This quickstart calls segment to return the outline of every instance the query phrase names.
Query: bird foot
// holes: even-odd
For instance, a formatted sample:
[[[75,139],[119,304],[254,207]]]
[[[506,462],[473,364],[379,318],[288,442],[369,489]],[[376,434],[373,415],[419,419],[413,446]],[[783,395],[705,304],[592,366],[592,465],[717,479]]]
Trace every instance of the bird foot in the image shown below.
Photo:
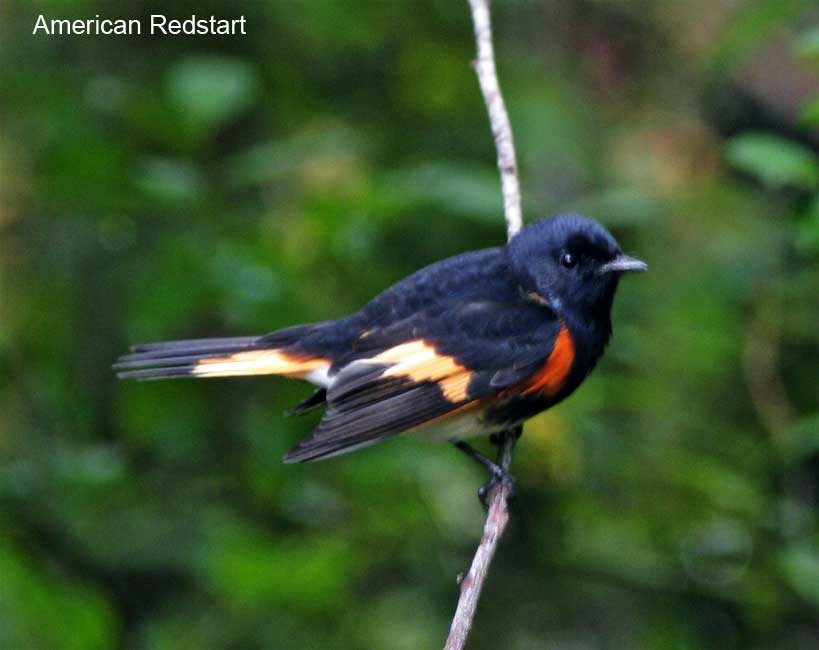
[[[502,484],[506,487],[508,498],[511,499],[515,493],[515,481],[511,474],[505,469],[482,454],[473,449],[470,445],[462,441],[455,441],[454,446],[484,467],[490,473],[490,479],[478,490],[478,497],[485,509],[488,509],[488,499],[492,491],[497,485]]]
[[[502,485],[505,489],[507,494],[507,500],[510,501],[516,496],[516,482],[512,474],[495,464],[489,468],[490,472],[490,479],[480,487],[477,494],[479,499],[485,510],[489,510],[489,499],[493,491],[498,485]]]

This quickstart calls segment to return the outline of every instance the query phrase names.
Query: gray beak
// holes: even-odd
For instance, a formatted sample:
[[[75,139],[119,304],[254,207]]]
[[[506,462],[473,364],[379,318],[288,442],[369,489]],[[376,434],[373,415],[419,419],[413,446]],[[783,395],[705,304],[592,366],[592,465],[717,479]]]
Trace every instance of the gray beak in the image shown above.
[[[600,267],[600,273],[640,271],[645,271],[649,268],[646,263],[636,258],[624,254],[620,254],[614,259]]]

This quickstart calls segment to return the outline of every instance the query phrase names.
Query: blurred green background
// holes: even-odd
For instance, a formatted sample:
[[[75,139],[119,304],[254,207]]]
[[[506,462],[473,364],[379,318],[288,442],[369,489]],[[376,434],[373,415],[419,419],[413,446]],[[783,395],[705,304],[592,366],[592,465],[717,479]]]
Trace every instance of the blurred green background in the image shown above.
[[[484,518],[475,494],[483,473],[450,448],[402,439],[319,464],[282,466],[281,456],[317,419],[282,417],[310,389],[278,378],[119,384],[109,366],[131,343],[177,338],[264,333],[286,325],[342,316],[415,268],[451,254],[501,243],[505,235],[493,144],[471,61],[474,45],[466,1],[341,2],[337,1],[127,3],[53,0],[0,5],[0,646],[12,648],[432,648],[443,644],[457,594],[456,576],[468,567]],[[817,648],[819,641],[819,18],[813,1],[496,0],[493,4],[500,75],[517,140],[527,219],[566,210],[586,212],[611,228],[625,249],[649,261],[651,272],[622,282],[615,309],[615,336],[598,370],[573,398],[528,424],[514,460],[520,499],[488,581],[471,642],[472,648]],[[246,37],[112,37],[31,35],[36,17],[143,17],[150,14],[247,16]]]

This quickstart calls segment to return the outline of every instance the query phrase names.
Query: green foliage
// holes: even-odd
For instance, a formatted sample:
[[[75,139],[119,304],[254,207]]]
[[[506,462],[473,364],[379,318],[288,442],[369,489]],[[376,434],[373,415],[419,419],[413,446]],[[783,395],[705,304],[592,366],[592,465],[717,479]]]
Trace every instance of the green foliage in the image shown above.
[[[170,101],[180,113],[181,122],[196,136],[203,139],[210,132],[236,117],[252,104],[258,92],[259,80],[254,68],[245,61],[213,56],[191,56],[176,62],[170,67],[167,76],[167,93]]]
[[[794,48],[797,55],[805,59],[819,60],[819,29],[812,28],[799,35],[795,42]]]
[[[310,389],[278,378],[128,384],[115,382],[110,365],[132,342],[251,333],[344,315],[405,274],[443,256],[503,242],[505,233],[493,142],[471,62],[474,46],[466,3],[454,2],[246,2],[247,37],[32,37],[35,7],[11,2],[0,25],[0,297],[0,646],[42,648],[176,647],[255,648],[436,647],[446,633],[457,590],[455,577],[468,567],[484,518],[474,492],[485,477],[450,448],[400,438],[350,456],[307,466],[282,466],[281,455],[314,426],[317,416],[282,417]],[[765,123],[755,111],[699,110],[717,88],[729,92],[758,62],[793,58],[808,71],[816,68],[816,35],[807,1],[719,2],[703,3],[493,3],[501,80],[516,135],[528,219],[561,210],[580,210],[608,224],[626,249],[648,260],[650,273],[623,281],[615,307],[615,335],[597,371],[570,400],[529,423],[514,460],[521,496],[496,560],[474,630],[473,647],[760,648],[819,645],[817,522],[819,315],[819,174],[815,100]],[[110,15],[110,3],[51,0],[36,5],[47,17]],[[780,78],[755,87],[757,101],[782,94]],[[213,2],[206,11],[233,17],[236,3]],[[188,0],[173,6],[176,17],[204,9]]]
[[[726,156],[729,163],[741,170],[755,176],[766,185],[774,189],[788,186],[808,190],[815,189],[819,184],[819,159],[807,148],[784,138],[765,133],[748,133],[734,138],[726,145]]]
[[[4,647],[24,647],[107,648],[115,643],[116,624],[112,609],[99,591],[82,584],[82,580],[68,581],[45,562],[37,564],[21,549],[16,549],[8,543],[0,545],[0,573],[3,577],[0,593],[0,643]]]
[[[815,606],[819,606],[819,558],[816,553],[816,539],[812,543],[801,546],[784,549],[780,557],[780,562],[784,578],[795,591]]]
[[[819,98],[818,98],[811,101],[805,106],[800,115],[800,122],[805,126],[811,128],[819,126]]]

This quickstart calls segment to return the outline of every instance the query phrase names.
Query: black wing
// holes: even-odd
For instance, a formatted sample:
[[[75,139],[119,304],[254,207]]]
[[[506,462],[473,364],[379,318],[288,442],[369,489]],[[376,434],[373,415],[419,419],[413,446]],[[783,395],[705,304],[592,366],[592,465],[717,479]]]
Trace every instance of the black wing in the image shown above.
[[[479,401],[531,377],[549,358],[560,329],[560,320],[546,307],[521,301],[512,304],[489,301],[460,303],[448,312],[430,314],[427,310],[385,327],[374,327],[364,332],[357,343],[356,357],[343,366],[327,392],[327,410],[316,431],[287,454],[285,462],[317,460],[351,451],[477,405]]]

